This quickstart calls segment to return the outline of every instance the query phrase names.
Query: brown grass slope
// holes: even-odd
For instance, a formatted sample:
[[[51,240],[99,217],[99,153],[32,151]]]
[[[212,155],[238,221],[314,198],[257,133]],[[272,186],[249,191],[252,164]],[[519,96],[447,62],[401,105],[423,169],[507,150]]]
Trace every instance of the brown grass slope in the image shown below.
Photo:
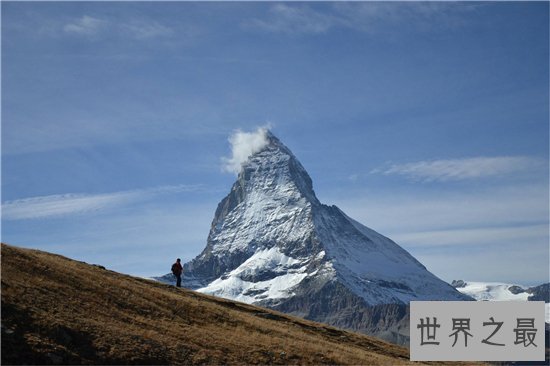
[[[246,304],[221,299],[143,279],[128,276],[49,253],[1,244],[2,364],[229,364],[389,364],[394,365],[408,363],[408,350],[367,336],[352,333]]]

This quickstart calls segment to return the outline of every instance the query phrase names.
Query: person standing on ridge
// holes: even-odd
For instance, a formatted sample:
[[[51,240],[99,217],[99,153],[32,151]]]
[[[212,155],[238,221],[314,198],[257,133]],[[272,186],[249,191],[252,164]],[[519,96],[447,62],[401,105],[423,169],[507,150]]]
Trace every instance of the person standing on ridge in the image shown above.
[[[181,287],[181,276],[183,271],[183,267],[182,267],[180,258],[177,258],[176,262],[173,264],[171,268],[172,272],[176,278],[176,285],[177,287]]]

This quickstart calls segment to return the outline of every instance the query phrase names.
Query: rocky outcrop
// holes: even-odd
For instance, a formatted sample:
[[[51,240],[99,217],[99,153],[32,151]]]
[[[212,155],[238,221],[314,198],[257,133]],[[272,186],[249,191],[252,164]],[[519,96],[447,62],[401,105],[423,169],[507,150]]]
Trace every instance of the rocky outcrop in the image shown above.
[[[549,303],[550,301],[550,283],[546,283],[538,286],[532,287],[525,291],[531,295],[528,297],[528,301],[544,301],[545,303]]]
[[[465,281],[461,280],[453,280],[450,285],[456,288],[462,288],[466,286],[468,284]]]

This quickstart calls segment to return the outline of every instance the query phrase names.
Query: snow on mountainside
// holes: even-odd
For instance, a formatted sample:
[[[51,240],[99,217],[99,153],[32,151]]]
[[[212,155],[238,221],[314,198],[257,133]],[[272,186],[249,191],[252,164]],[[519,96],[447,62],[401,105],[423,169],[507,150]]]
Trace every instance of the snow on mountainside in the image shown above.
[[[249,303],[265,299],[276,299],[292,296],[291,288],[299,283],[307,276],[306,269],[299,260],[286,256],[278,248],[275,247],[268,249],[259,250],[236,269],[224,276],[215,280],[206,287],[199,289],[199,291],[213,295]],[[276,274],[272,277],[268,274]]]
[[[547,323],[550,323],[550,305],[548,295],[548,288],[550,284],[547,284],[534,287],[527,287],[520,285],[495,282],[484,282],[464,281],[460,280],[458,281],[453,281],[453,285],[462,293],[472,297],[478,301],[545,301],[545,318]],[[535,296],[543,290],[546,288],[545,292],[543,296]]]
[[[338,281],[370,305],[393,303],[407,303],[411,300],[461,300],[466,298],[449,285],[437,278],[407,252],[389,239],[351,219],[335,206],[322,205],[316,198],[309,175],[287,147],[267,131],[267,146],[252,156],[242,165],[242,169],[229,195],[219,204],[205,251],[192,262],[193,274],[202,278],[198,291],[251,303],[264,302],[272,305],[295,295],[305,280]],[[197,269],[203,273],[197,274]]]
[[[407,252],[391,240],[366,227],[345,215],[342,211],[335,206],[323,206],[319,216],[314,217],[319,238],[324,245],[341,282],[370,304],[399,303],[407,303],[412,300],[463,299],[449,286],[427,271],[425,267]]]
[[[205,248],[201,254],[184,266],[183,285],[201,292],[272,308],[310,319],[379,336],[390,341],[405,344],[408,340],[408,303],[412,300],[473,300],[435,276],[405,250],[391,240],[348,217],[338,207],[321,204],[315,195],[311,179],[304,168],[288,148],[269,132],[264,130],[254,141],[265,141],[242,163],[238,176],[229,193],[218,205]],[[163,280],[172,281],[166,275]]]
[[[523,290],[523,286],[517,285],[493,282],[477,282],[465,281],[466,285],[463,287],[457,288],[457,290],[474,298],[479,301],[527,301],[529,294]],[[513,288],[522,288],[519,293]],[[512,288],[512,291],[509,289]]]

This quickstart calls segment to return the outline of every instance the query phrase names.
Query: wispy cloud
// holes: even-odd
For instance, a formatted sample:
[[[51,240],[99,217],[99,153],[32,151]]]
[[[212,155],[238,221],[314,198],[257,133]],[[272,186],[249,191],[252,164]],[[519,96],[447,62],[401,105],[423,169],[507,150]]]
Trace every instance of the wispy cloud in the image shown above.
[[[292,6],[282,3],[273,5],[269,9],[270,15],[264,19],[260,19],[256,18],[244,24],[247,27],[255,28],[269,32],[293,34],[317,34],[326,32],[330,28],[334,26],[339,22],[339,18],[313,10],[310,6]]]
[[[140,40],[150,39],[153,38],[172,35],[175,32],[170,28],[156,22],[134,21],[134,22],[122,24],[120,25],[120,29],[134,38]]]
[[[87,213],[127,205],[134,202],[147,199],[162,194],[196,191],[201,186],[193,185],[177,185],[175,186],[162,186],[153,188],[123,191],[101,194],[89,195],[91,194],[69,194],[42,196],[20,199],[11,201],[7,201],[2,204],[2,218],[6,220],[16,220],[45,218]]]
[[[492,280],[505,281],[509,279],[534,284],[546,277],[548,273],[548,223],[522,226],[489,227],[413,232],[392,235],[391,238],[408,249],[430,269],[446,275],[447,280],[468,278],[476,278],[482,280]],[[529,270],[519,263],[528,264]],[[453,260],[449,261],[450,256]]]
[[[383,27],[390,27],[396,24],[405,24],[420,30],[430,29],[435,26],[456,27],[464,22],[463,14],[478,8],[475,4],[461,4],[426,2],[337,2],[326,6],[290,5],[281,3],[272,5],[269,9],[269,13],[264,18],[255,18],[244,23],[244,27],[277,33],[296,34],[322,34],[334,28],[347,28],[365,32],[375,32]]]
[[[91,37],[95,37],[103,34],[113,36],[113,34],[124,37],[129,37],[138,40],[144,40],[162,37],[170,36],[174,34],[174,30],[167,26],[152,20],[146,19],[132,19],[112,21],[95,17],[85,15],[64,25],[62,30],[66,33],[80,36]]]
[[[66,217],[62,222],[63,227],[58,229],[51,220],[11,221],[3,227],[2,240],[12,244],[49,251],[91,263],[96,263],[120,272],[143,276],[156,276],[166,273],[166,264],[178,257],[185,262],[199,254],[204,248],[210,225],[217,202],[210,199],[205,202],[198,202],[191,200],[171,200],[166,204],[158,205],[153,202],[144,209],[136,209],[126,210],[122,216],[118,212],[105,210],[97,215],[73,215]]]
[[[329,202],[334,202],[350,216],[380,232],[390,235],[469,228],[527,226],[548,223],[549,217],[548,201],[549,195],[547,184],[539,184],[533,185],[520,184],[506,187],[493,187],[475,192],[451,192],[428,190],[413,195],[409,192],[371,192],[357,191],[353,193],[353,200],[348,197],[341,199],[330,199]]]
[[[416,247],[447,246],[468,246],[491,245],[506,243],[527,243],[542,238],[543,240],[548,238],[548,224],[536,224],[536,225],[501,227],[465,228],[461,229],[412,232],[392,235],[392,239],[411,248]]]
[[[72,22],[65,25],[63,29],[66,33],[70,33],[79,35],[90,36],[97,34],[106,28],[110,24],[105,20],[96,18],[86,15]]]
[[[408,250],[432,272],[449,280],[467,277],[488,281],[494,280],[505,281],[509,279],[527,283],[535,283],[548,276],[548,231],[549,217],[547,184],[528,185],[518,184],[505,187],[501,186],[474,192],[423,191],[413,195],[409,192],[353,192],[354,199],[332,200],[349,216],[387,236]]]
[[[422,161],[403,164],[394,164],[386,168],[373,170],[371,173],[376,174],[393,175],[402,175],[412,180],[429,182],[438,181],[442,182],[483,178],[523,173],[544,167],[544,161],[538,158],[519,156],[505,156],[503,157],[482,157],[455,159],[426,161]]]
[[[393,26],[397,24],[417,30],[424,31],[440,27],[450,28],[457,27],[464,25],[467,18],[465,15],[475,10],[480,6],[477,4],[442,2],[338,2],[334,4],[334,9],[341,19],[340,23],[347,27],[360,31],[371,32],[375,32],[387,26]]]
[[[540,242],[511,241],[503,242],[498,245],[483,245],[463,249],[457,248],[453,250],[411,250],[412,254],[432,272],[449,282],[455,279],[471,279],[481,281],[508,282],[526,285],[537,285],[548,282],[548,270],[549,266],[548,251],[545,247],[549,240],[545,238]]]

